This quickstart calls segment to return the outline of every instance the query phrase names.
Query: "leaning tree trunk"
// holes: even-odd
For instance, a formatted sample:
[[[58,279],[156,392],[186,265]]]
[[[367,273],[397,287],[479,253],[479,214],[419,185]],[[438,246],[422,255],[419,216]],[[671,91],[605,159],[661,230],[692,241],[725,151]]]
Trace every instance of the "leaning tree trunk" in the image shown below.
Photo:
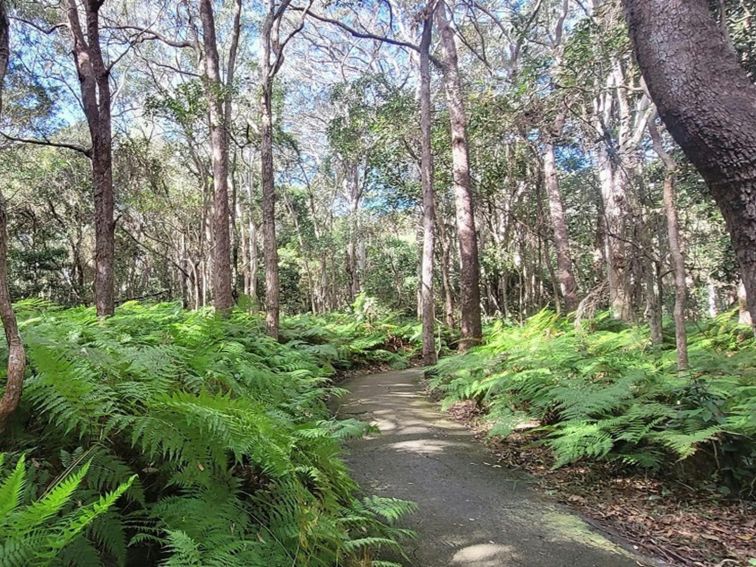
[[[3,395],[0,399],[0,432],[2,432],[9,417],[17,408],[21,398],[26,361],[24,348],[18,330],[15,314],[12,307],[8,285],[7,264],[7,244],[6,227],[7,223],[5,201],[0,192],[0,317],[3,325],[8,346],[8,357],[6,379]],[[5,0],[0,0],[0,116],[2,112],[2,89],[10,55],[9,44],[9,21],[6,9]]]
[[[431,113],[431,97],[430,48],[432,32],[432,21],[433,15],[430,11],[425,16],[420,47],[420,87],[419,91],[421,136],[421,172],[423,203],[423,242],[421,276],[421,295],[423,338],[423,363],[427,366],[435,364],[437,360],[434,329],[435,325],[435,306],[433,285],[435,229],[435,203],[433,183],[433,161],[431,139],[432,118]]]
[[[756,88],[739,64],[722,31],[710,13],[708,0],[623,0],[636,56],[651,95],[668,130],[706,181],[724,217],[740,267],[747,294],[749,311],[756,326]]]
[[[110,69],[105,65],[100,44],[99,12],[104,0],[84,0],[84,11],[86,19],[86,35],[81,25],[77,0],[68,0],[67,12],[69,28],[73,38],[73,51],[80,84],[83,107],[89,130],[92,144],[91,153],[95,216],[95,276],[94,285],[96,310],[99,317],[111,316],[114,311],[114,261],[115,245],[114,198],[112,172],[112,135],[111,116]]]
[[[480,299],[480,270],[474,212],[473,193],[469,165],[469,152],[466,134],[467,121],[460,77],[455,37],[447,19],[445,3],[441,2],[436,10],[444,57],[443,66],[444,85],[449,109],[452,143],[452,160],[457,229],[460,255],[460,299],[462,340],[459,347],[464,350],[480,342],[482,334]]]
[[[228,138],[226,131],[226,117],[224,111],[224,91],[220,73],[220,67],[212,0],[200,0],[200,14],[202,22],[205,59],[204,73],[208,102],[214,191],[213,196],[212,234],[212,274],[213,300],[216,311],[220,313],[228,313],[233,306],[231,257],[229,222],[230,214],[229,207],[228,174],[229,161]]]

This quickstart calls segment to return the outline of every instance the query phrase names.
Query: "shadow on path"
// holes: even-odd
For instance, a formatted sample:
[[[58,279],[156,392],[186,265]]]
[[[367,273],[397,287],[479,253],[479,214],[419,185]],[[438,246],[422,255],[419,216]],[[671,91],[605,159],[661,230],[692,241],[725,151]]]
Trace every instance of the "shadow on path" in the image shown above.
[[[417,503],[418,511],[405,522],[419,534],[406,550],[412,567],[464,566],[469,567],[631,567],[639,564],[629,553],[589,527],[579,516],[543,498],[528,487],[529,480],[526,475],[494,465],[494,457],[461,425],[446,419],[425,396],[419,383],[422,370],[411,370],[356,377],[343,384],[350,392],[338,405],[338,415],[344,418],[351,417],[375,423],[381,434],[350,442],[347,463],[365,492],[411,500]]]

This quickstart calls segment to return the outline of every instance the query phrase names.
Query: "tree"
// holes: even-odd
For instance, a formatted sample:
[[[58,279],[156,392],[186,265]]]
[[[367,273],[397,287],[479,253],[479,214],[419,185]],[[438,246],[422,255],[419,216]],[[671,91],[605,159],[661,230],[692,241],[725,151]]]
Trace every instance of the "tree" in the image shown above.
[[[11,302],[8,285],[7,262],[7,223],[5,199],[0,191],[0,317],[4,328],[8,350],[8,357],[5,388],[0,403],[0,432],[2,431],[8,418],[17,408],[21,399],[26,361],[24,347],[19,333],[16,319]],[[9,22],[5,0],[0,0],[0,117],[2,113],[2,102],[3,86],[10,56],[10,37]]]
[[[278,258],[275,219],[276,197],[273,154],[273,92],[274,80],[284,62],[284,49],[291,39],[302,29],[308,9],[305,9],[297,26],[282,40],[280,36],[281,23],[292,0],[267,0],[265,18],[261,29],[260,74],[261,143],[260,148],[262,199],[262,224],[266,290],[265,300],[266,308],[266,327],[269,335],[278,339],[280,311],[280,292]]]
[[[229,222],[230,218],[228,185],[229,169],[228,127],[231,117],[231,90],[240,30],[241,0],[237,0],[225,86],[221,77],[220,62],[217,45],[215,20],[211,0],[200,0],[200,15],[202,23],[205,59],[204,74],[209,105],[210,136],[212,152],[213,184],[214,185],[212,230],[213,238],[213,265],[212,280],[215,309],[222,314],[228,312],[233,306],[231,259]]]
[[[675,161],[664,148],[661,135],[655,124],[652,120],[649,124],[649,132],[651,136],[654,149],[664,166],[665,174],[663,184],[663,202],[667,223],[667,230],[670,252],[670,258],[674,274],[675,290],[674,319],[675,323],[678,370],[683,371],[688,369],[688,359],[687,336],[685,324],[685,317],[687,297],[685,264],[681,246],[681,240],[676,203],[676,197],[675,180],[677,167]]]
[[[753,324],[756,332],[756,88],[739,62],[724,34],[711,15],[708,0],[623,0],[628,24],[637,59],[660,116],[670,133],[705,180],[724,217],[741,271]]]
[[[431,0],[424,13],[421,41],[419,45],[420,77],[419,97],[420,101],[421,151],[421,174],[423,213],[423,243],[421,273],[421,298],[423,333],[423,363],[429,366],[437,363],[437,357],[434,332],[435,324],[435,300],[433,291],[435,224],[435,200],[433,184],[433,159],[431,141],[432,118],[431,111],[431,91],[430,48],[435,4],[435,0]]]
[[[92,144],[91,153],[95,211],[95,303],[98,316],[105,317],[113,314],[115,305],[114,270],[115,235],[113,176],[110,74],[111,66],[105,64],[100,41],[100,10],[105,0],[82,0],[86,26],[82,27],[78,0],[67,0],[67,11],[68,25],[73,41],[73,52],[78,75],[83,106]]]
[[[478,343],[482,337],[482,329],[480,299],[480,266],[473,194],[469,163],[469,152],[467,136],[467,120],[458,61],[455,35],[448,20],[445,3],[441,2],[435,12],[440,33],[444,59],[442,63],[445,90],[449,111],[452,146],[453,176],[457,228],[460,258],[460,299],[462,340],[460,346],[462,351]]]

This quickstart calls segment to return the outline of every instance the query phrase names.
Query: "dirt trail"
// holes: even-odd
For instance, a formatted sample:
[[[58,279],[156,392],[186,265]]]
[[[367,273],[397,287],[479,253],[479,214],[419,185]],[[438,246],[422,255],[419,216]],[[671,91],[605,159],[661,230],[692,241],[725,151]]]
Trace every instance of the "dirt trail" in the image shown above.
[[[380,428],[382,434],[351,442],[347,462],[365,492],[413,500],[420,509],[404,523],[418,532],[418,538],[408,544],[406,551],[413,567],[463,566],[468,567],[630,567],[640,564],[629,553],[589,527],[579,516],[542,497],[529,488],[528,476],[495,465],[494,457],[461,425],[448,420],[424,395],[419,382],[422,371],[414,369],[357,377],[343,384],[351,393],[338,404],[338,415],[372,422]]]

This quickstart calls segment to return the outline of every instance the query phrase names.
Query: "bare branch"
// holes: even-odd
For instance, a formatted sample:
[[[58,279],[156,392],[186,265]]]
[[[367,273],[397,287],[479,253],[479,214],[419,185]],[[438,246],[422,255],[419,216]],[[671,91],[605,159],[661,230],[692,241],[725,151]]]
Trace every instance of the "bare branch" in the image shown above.
[[[9,141],[49,147],[54,147],[72,150],[80,153],[91,159],[92,155],[92,148],[86,148],[75,144],[62,142],[54,142],[45,138],[39,139],[33,139],[17,137],[1,132],[0,131],[0,136]]]

